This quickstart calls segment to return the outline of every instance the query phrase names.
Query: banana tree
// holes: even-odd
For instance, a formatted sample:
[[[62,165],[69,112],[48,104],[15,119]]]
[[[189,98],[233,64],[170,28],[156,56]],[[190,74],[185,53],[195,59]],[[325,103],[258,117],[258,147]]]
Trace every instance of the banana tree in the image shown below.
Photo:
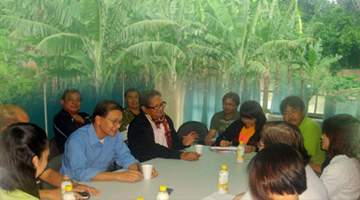
[[[0,17],[4,24],[12,30],[12,36],[23,38],[37,38],[35,51],[39,56],[37,60],[39,65],[45,73],[52,75],[58,76],[65,71],[70,72],[76,76],[81,76],[84,81],[86,81],[95,87],[97,97],[111,94],[115,78],[120,68],[120,62],[112,62],[111,57],[111,52],[118,47],[112,42],[117,38],[117,31],[124,27],[123,21],[127,19],[125,12],[120,12],[132,2],[101,0],[66,0],[52,1],[44,0],[42,1],[37,1],[37,4],[25,3],[21,1],[15,1],[11,8],[6,9]]]

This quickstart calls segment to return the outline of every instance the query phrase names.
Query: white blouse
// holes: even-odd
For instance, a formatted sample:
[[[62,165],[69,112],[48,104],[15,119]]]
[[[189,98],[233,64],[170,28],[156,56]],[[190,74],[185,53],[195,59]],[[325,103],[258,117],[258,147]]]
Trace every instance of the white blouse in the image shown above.
[[[320,178],[323,182],[328,190],[328,194],[331,200],[357,200],[360,196],[360,166],[359,161],[355,158],[350,158],[345,155],[339,155],[332,158],[332,159],[327,167],[324,169]]]

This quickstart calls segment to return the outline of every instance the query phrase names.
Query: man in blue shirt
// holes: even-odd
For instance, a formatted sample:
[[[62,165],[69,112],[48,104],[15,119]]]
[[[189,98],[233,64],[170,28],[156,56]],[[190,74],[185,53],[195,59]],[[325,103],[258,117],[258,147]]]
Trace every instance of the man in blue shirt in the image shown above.
[[[65,151],[63,157],[62,166],[60,173],[69,175],[71,179],[74,179],[80,181],[99,181],[118,180],[126,182],[134,182],[142,180],[142,174],[139,169],[139,162],[131,155],[129,150],[118,131],[120,127],[122,118],[122,107],[113,101],[103,101],[98,103],[92,115],[92,124],[85,125],[72,133],[65,144]],[[117,165],[130,170],[122,172],[107,172],[108,167],[115,161]],[[152,177],[156,176],[157,172],[153,169]]]

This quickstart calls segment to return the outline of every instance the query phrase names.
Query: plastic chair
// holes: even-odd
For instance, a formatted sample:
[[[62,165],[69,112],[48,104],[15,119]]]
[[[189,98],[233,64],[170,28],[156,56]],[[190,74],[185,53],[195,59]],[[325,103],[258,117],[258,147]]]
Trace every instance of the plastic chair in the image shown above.
[[[195,131],[198,135],[198,142],[202,142],[207,134],[208,134],[208,129],[205,124],[201,123],[202,122],[192,121],[191,121],[183,123],[179,128],[177,133],[181,139],[184,136],[188,135],[191,131]]]

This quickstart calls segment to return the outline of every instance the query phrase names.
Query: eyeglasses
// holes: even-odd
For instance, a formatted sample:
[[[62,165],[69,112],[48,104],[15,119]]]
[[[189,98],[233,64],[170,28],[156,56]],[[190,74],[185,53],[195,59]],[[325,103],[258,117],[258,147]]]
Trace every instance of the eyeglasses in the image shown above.
[[[164,100],[161,104],[155,107],[146,106],[148,107],[146,108],[150,108],[155,110],[159,110],[160,108],[164,108],[166,106],[166,102]]]
[[[232,103],[225,103],[224,101],[223,106],[236,106],[236,104]]]
[[[116,126],[118,123],[121,127],[122,123],[123,122],[119,121],[115,120],[115,121],[107,118],[105,117],[101,117],[110,121],[111,121],[114,126]]]

